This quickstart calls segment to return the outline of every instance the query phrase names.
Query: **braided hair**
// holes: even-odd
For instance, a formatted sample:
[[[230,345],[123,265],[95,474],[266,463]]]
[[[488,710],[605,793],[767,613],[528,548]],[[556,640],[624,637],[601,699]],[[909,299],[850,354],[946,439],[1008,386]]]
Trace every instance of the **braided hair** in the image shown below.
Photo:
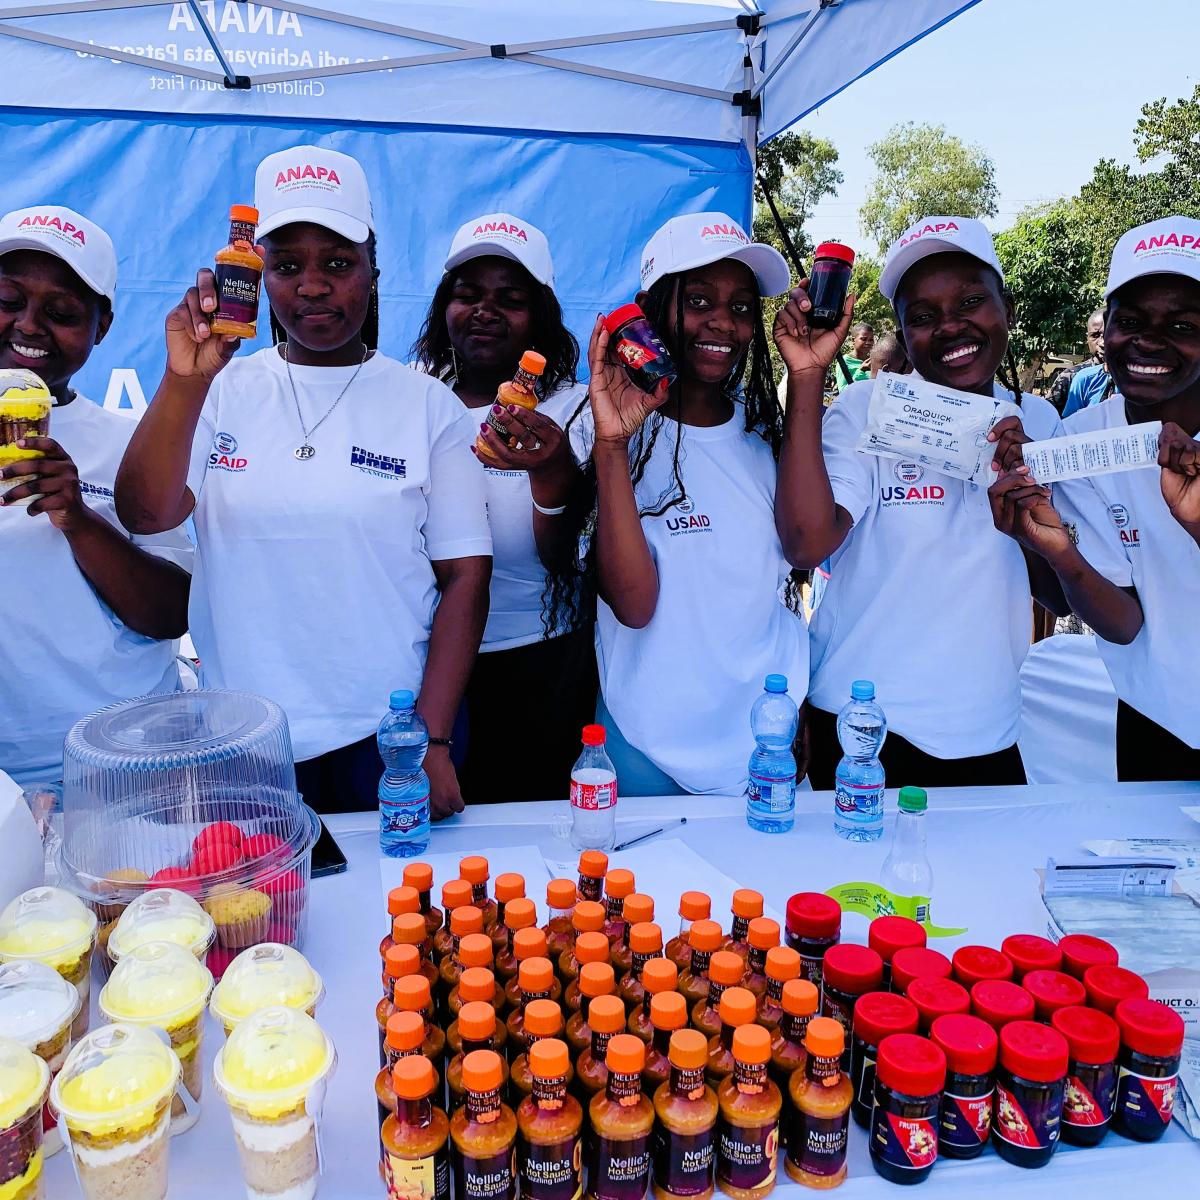
[[[376,234],[371,231],[365,244],[372,273],[372,287],[366,316],[360,332],[365,347],[369,350],[377,350],[379,345],[380,317]],[[273,346],[288,342],[288,335],[280,323],[273,309],[269,309],[270,326]]]

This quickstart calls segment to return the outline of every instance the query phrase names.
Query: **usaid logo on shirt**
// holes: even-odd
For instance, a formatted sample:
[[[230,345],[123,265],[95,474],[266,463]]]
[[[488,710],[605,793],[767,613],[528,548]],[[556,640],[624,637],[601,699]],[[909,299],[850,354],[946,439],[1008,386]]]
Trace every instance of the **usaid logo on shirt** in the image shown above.
[[[1140,530],[1136,528],[1131,528],[1132,516],[1127,507],[1121,504],[1114,504],[1109,506],[1109,515],[1118,531],[1123,544],[1130,548],[1140,548]]]
[[[400,480],[406,478],[406,459],[387,455],[353,445],[350,457],[350,465],[367,474],[390,481]]]
[[[218,432],[214,437],[212,451],[209,456],[208,469],[237,473],[243,472],[248,464],[248,458],[237,455],[238,445],[236,438],[225,432]]]
[[[921,484],[925,470],[921,464],[908,461],[895,462],[893,471],[897,484],[881,487],[880,494],[882,506],[886,508],[895,507],[899,505],[928,504],[944,505],[945,493],[944,486],[937,484]]]
[[[690,534],[711,532],[712,528],[710,517],[702,513],[697,513],[695,503],[689,498],[684,498],[671,512],[678,515],[667,515],[666,520],[666,527],[673,537]]]
[[[114,499],[114,492],[111,488],[81,480],[80,479],[79,484],[80,491],[82,495],[111,500]]]

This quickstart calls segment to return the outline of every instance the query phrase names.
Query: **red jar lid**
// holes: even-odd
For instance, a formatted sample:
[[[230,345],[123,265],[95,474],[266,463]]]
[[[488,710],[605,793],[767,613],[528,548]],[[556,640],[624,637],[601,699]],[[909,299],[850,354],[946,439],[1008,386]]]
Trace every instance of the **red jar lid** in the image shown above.
[[[994,1070],[998,1055],[998,1037],[994,1027],[978,1017],[964,1014],[952,1014],[938,1017],[931,1026],[930,1038],[945,1054],[949,1071],[963,1075],[987,1075]]]
[[[924,947],[926,943],[926,930],[917,922],[905,916],[881,916],[871,922],[868,933],[868,945],[878,952],[885,963],[891,963],[896,950],[913,947]]]
[[[1021,986],[1033,997],[1038,1020],[1049,1021],[1052,1013],[1063,1007],[1082,1005],[1086,1003],[1086,992],[1082,983],[1072,976],[1060,971],[1040,970],[1026,973]]]
[[[896,1033],[885,1037],[879,1045],[876,1067],[877,1079],[885,1086],[904,1095],[917,1096],[929,1096],[942,1091],[945,1083],[946,1058],[941,1049],[928,1039],[909,1033]]]
[[[823,258],[834,258],[852,265],[855,260],[855,252],[849,247],[837,242],[826,242],[818,245],[814,252],[814,261]]]
[[[1090,1006],[1112,1015],[1119,1001],[1129,998],[1149,998],[1149,986],[1142,977],[1123,967],[1110,965],[1100,965],[1087,968],[1084,974],[1083,981]]]
[[[960,948],[953,956],[952,962],[955,979],[968,988],[979,981],[987,979],[1011,979],[1013,975],[1013,965],[1006,955],[990,947],[978,945],[969,945]]]
[[[1072,934],[1060,939],[1059,948],[1063,957],[1063,970],[1081,980],[1088,967],[1099,965],[1118,965],[1118,952],[1109,942],[1091,935],[1081,934]]]
[[[1051,1026],[1067,1039],[1071,1061],[1092,1065],[1106,1064],[1116,1058],[1120,1041],[1120,1031],[1115,1021],[1105,1013],[1083,1006],[1068,1006],[1057,1010],[1051,1017]]]
[[[1001,945],[1001,950],[1013,962],[1018,978],[1032,970],[1060,970],[1062,962],[1062,954],[1058,947],[1047,938],[1031,934],[1016,934],[1005,938]]]
[[[1184,1021],[1174,1010],[1159,1002],[1142,998],[1128,998],[1118,1004],[1114,1015],[1120,1030],[1122,1042],[1131,1051],[1151,1057],[1173,1057],[1181,1052],[1184,1035]]]
[[[914,1004],[903,996],[888,992],[877,991],[861,995],[856,1002],[853,1017],[853,1033],[869,1045],[878,1046],[884,1037],[897,1033],[915,1033],[919,1023],[919,1014]]]
[[[1012,1021],[999,1030],[999,1060],[1001,1065],[1014,1075],[1036,1082],[1053,1082],[1065,1076],[1068,1067],[1069,1053],[1068,1043],[1061,1033],[1047,1025],[1031,1021]]]
[[[618,308],[609,314],[604,321],[605,328],[611,334],[615,333],[625,323],[636,318],[644,318],[645,314],[639,305],[635,303],[629,303]]]
[[[971,987],[971,1012],[997,1029],[1014,1020],[1033,1020],[1035,1013],[1034,999],[1024,988],[1010,981],[998,980],[984,980]]]
[[[950,978],[952,971],[951,961],[938,951],[922,946],[913,946],[897,950],[891,961],[893,988],[903,994],[912,980],[923,977],[934,978]]]
[[[879,989],[882,979],[883,962],[878,953],[870,948],[854,944],[841,943],[828,948],[823,959],[823,979],[826,986],[831,986],[846,993],[858,995]]]
[[[966,1013],[970,1010],[970,997],[966,989],[953,980],[931,977],[914,979],[909,985],[906,994],[908,999],[916,1006],[922,1022],[926,1027],[940,1015]]]
[[[803,892],[792,896],[787,902],[786,915],[787,931],[800,938],[820,939],[837,936],[840,931],[842,915],[841,907],[837,900],[821,893]]]

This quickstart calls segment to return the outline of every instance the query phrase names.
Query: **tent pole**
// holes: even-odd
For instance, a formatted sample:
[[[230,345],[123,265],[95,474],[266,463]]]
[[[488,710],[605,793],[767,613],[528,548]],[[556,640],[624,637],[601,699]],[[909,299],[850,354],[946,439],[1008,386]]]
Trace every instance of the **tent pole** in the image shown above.
[[[237,76],[230,63],[226,53],[215,32],[210,26],[199,5],[198,0],[189,0],[189,6],[219,62],[224,73],[226,86],[230,88],[249,88],[250,84],[248,78],[244,76]]]
[[[819,6],[801,29],[794,34],[780,56],[758,82],[753,91],[754,96],[759,96],[769,83],[808,35],[815,24],[828,9],[839,4],[841,0],[820,0]]]
[[[742,139],[750,159],[751,171],[751,189],[753,189],[753,182],[757,169],[757,134],[759,117],[755,106],[746,105],[742,121]],[[753,95],[754,75],[752,57],[748,46],[743,63],[743,88],[746,95]]]

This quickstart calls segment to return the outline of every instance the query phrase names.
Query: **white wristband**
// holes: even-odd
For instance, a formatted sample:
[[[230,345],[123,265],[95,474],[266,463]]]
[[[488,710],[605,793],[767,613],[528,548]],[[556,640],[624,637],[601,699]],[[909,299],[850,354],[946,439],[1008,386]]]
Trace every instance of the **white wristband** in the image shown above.
[[[535,500],[533,500],[533,505],[536,511],[543,515],[548,517],[562,515],[566,510],[567,506],[563,505],[552,507],[545,507],[541,505]]]

